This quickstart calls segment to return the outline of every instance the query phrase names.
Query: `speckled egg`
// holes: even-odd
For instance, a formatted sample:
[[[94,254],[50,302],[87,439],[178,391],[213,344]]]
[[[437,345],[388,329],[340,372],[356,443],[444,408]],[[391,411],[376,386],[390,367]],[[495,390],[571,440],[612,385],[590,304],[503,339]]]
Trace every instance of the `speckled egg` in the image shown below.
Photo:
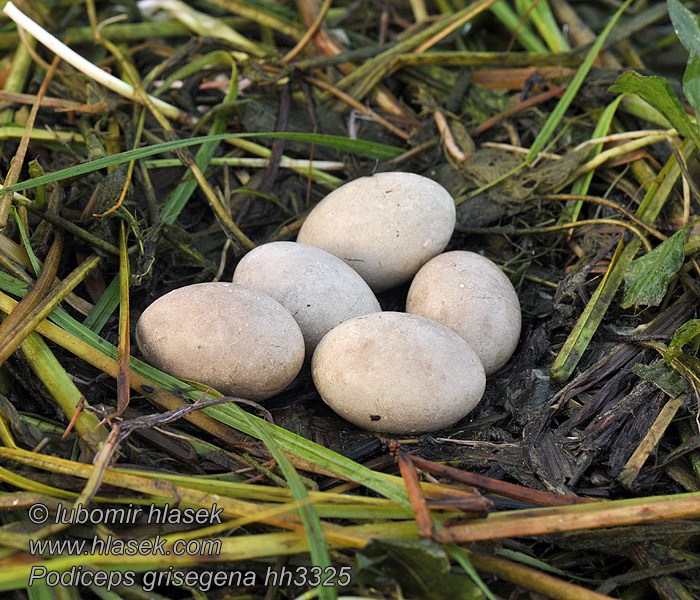
[[[297,322],[305,338],[307,354],[311,354],[323,336],[340,323],[363,314],[378,312],[381,308],[373,292],[359,274],[338,258],[320,248],[293,242],[274,242],[259,246],[248,253],[239,262],[234,273],[233,282],[265,293],[277,300],[289,311]]]
[[[375,292],[388,289],[409,280],[424,263],[441,252],[447,244],[454,230],[456,213],[453,198],[441,185],[430,179],[416,174],[399,172],[388,172],[360,178],[347,183],[329,194],[311,211],[301,228],[298,237],[299,242],[318,247],[340,258],[359,273]]]
[[[296,376],[302,367],[305,353],[303,336],[296,322],[285,308],[268,295],[233,283],[202,283],[177,289],[159,298],[144,311],[137,324],[136,337],[139,348],[147,361],[158,368],[177,377],[198,381],[210,386],[225,394],[251,399],[265,399],[284,389]]]
[[[312,358],[312,374],[315,385],[325,403],[345,419],[364,429],[399,434],[429,432],[450,426],[464,417],[477,405],[485,390],[485,374],[479,358],[467,343],[451,330],[435,322],[416,315],[394,312],[383,312],[361,316],[342,323],[322,339]]]
[[[517,346],[521,329],[521,309],[516,291],[508,278],[495,263],[476,253],[465,251],[453,251],[439,255],[424,265],[416,275],[409,289],[406,304],[407,312],[429,318],[450,328],[464,338],[481,358],[487,376],[494,373],[508,361]]]

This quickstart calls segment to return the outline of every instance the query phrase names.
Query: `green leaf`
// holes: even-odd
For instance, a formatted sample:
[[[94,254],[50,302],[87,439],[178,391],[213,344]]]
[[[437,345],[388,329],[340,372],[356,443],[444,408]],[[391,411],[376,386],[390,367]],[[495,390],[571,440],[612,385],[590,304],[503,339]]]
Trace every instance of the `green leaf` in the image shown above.
[[[633,71],[627,71],[620,76],[609,90],[618,93],[629,93],[636,94],[663,114],[671,123],[676,130],[683,136],[691,139],[696,146],[700,149],[700,136],[695,125],[690,120],[673,89],[665,78],[650,76],[643,76]]]
[[[692,54],[700,55],[700,29],[697,23],[697,17],[678,0],[667,0],[668,9],[669,15],[679,39],[685,48]]]
[[[688,321],[677,329],[667,350],[664,356],[665,364],[670,364],[673,359],[678,357],[683,354],[682,350],[685,345],[690,344],[692,349],[693,354],[697,354],[700,344],[700,319],[693,319]]]
[[[626,287],[622,303],[622,308],[627,308],[633,305],[637,307],[641,305],[656,306],[661,302],[666,292],[670,278],[682,267],[685,256],[684,245],[686,232],[684,228],[662,243],[653,250],[631,262],[624,275]]]
[[[669,15],[679,39],[685,48],[689,51],[690,55],[683,79],[683,92],[690,103],[697,111],[700,107],[700,29],[697,22],[697,17],[678,0],[667,0]]]
[[[394,540],[374,540],[356,554],[356,573],[360,581],[369,585],[380,586],[391,586],[398,584],[406,597],[430,600],[472,600],[483,599],[483,595],[472,581],[465,577],[452,573],[449,559],[444,549],[430,540]]]
[[[700,56],[693,53],[690,55],[683,79],[683,92],[689,102],[696,111],[700,110]]]
[[[660,359],[649,365],[637,363],[632,367],[632,372],[644,380],[650,382],[656,386],[670,397],[675,398],[681,394],[690,390],[688,383],[679,373],[666,365],[663,359]]]

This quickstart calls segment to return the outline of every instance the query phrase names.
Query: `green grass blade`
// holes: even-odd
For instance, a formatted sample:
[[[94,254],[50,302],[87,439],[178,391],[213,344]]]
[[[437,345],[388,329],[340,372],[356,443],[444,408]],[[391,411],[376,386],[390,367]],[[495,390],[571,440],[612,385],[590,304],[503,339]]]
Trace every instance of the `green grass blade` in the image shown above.
[[[523,163],[469,193],[469,198],[480,194],[523,169],[533,161],[549,142],[565,113],[576,96],[604,43],[615,24],[633,0],[627,0],[613,16],[596,40],[586,56],[583,62],[557,105],[548,118],[532,145]]]
[[[531,11],[529,17],[552,52],[562,52],[569,51],[570,47],[560,30],[556,21],[546,0],[540,0],[535,7]],[[533,0],[516,0],[516,5],[519,11],[523,14],[530,9]]]
[[[538,53],[548,53],[547,47],[532,31],[527,23],[519,27],[520,22],[520,18],[505,0],[501,0],[490,7],[491,12],[512,32],[517,32],[517,39],[527,51]]]
[[[626,0],[609,21],[588,52],[582,64],[555,108],[547,120],[540,133],[535,140],[526,158],[525,164],[532,162],[540,151],[544,149],[579,90],[591,68],[606,39],[619,19],[633,0]]]
[[[482,593],[487,600],[496,600],[496,598],[483,581],[474,567],[469,560],[468,556],[461,547],[455,544],[446,544],[444,547],[448,555],[459,564],[472,580]]]
[[[167,224],[173,224],[193,193],[197,186],[197,182],[191,176],[189,169],[184,178],[178,185],[166,202],[161,212],[161,220]],[[217,51],[210,61],[221,56],[227,64],[231,65],[232,69],[229,88],[222,104],[229,103],[236,100],[238,92],[238,70],[236,64],[229,54]],[[205,172],[219,145],[219,141],[202,144],[196,153],[195,162],[201,171]],[[226,129],[228,118],[226,111],[217,113],[209,131],[209,135],[218,135],[223,133]]]
[[[117,593],[98,586],[93,584],[88,588],[101,600],[124,600],[124,597]],[[153,596],[153,600],[157,600],[157,596]]]
[[[229,139],[258,137],[288,139],[295,141],[321,145],[356,154],[367,158],[381,160],[388,160],[401,154],[404,150],[399,148],[379,143],[332,135],[305,133],[285,132],[287,133],[260,133],[226,134],[198,137],[182,140],[178,140],[132,150],[91,161],[0,189],[0,195],[22,191],[68,178],[86,174],[104,168],[178,149],[208,142],[213,142]]]
[[[112,315],[119,303],[119,277],[115,276],[103,293],[83,322],[84,326],[98,334]]]
[[[49,585],[41,581],[33,582],[32,586],[26,588],[27,595],[29,600],[58,600],[53,588],[49,587]]]
[[[320,520],[313,506],[307,502],[308,494],[296,470],[274,440],[272,436],[253,419],[247,418],[249,426],[254,430],[270,451],[273,457],[282,471],[293,493],[295,500],[300,503],[299,512],[302,519],[309,544],[309,549],[314,565],[320,567],[323,572],[332,565],[325,534]],[[334,587],[318,586],[318,597],[324,600],[333,600],[338,597]]]
[[[593,133],[592,138],[599,138],[608,134],[615,114],[624,96],[621,95],[611,102],[603,111]],[[572,189],[572,194],[577,195],[586,195],[594,175],[594,170],[591,170],[573,184]],[[584,201],[578,201],[573,207],[570,212],[570,218],[571,222],[575,222],[578,218]],[[596,156],[602,151],[604,144],[599,142],[593,148],[588,157],[589,160]]]
[[[14,219],[18,228],[23,245],[31,263],[35,276],[38,276],[41,270],[41,265],[34,252],[27,233],[15,207],[10,207],[10,212]]]
[[[77,405],[83,396],[42,338],[36,333],[31,333],[24,341],[21,346],[24,356],[32,369],[50,392],[63,412],[69,420],[73,418]],[[75,428],[78,433],[93,449],[97,449],[106,438],[107,434],[104,427],[98,428],[100,420],[94,413],[83,411],[78,415],[75,424]]]
[[[64,280],[54,287],[28,312],[22,317],[10,331],[6,332],[4,339],[0,340],[0,363],[4,363],[11,354],[18,348],[20,344],[60,303],[99,263],[100,258],[93,255],[85,260],[68,275]]]

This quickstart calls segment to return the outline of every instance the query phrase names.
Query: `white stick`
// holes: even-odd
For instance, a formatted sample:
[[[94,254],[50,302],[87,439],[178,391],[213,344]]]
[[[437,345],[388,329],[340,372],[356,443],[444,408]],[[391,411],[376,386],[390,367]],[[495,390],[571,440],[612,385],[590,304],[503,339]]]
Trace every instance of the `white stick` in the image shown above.
[[[347,169],[347,164],[342,162],[334,161],[325,161],[317,160],[311,161],[303,159],[280,158],[279,167],[292,169],[297,168],[309,168],[311,165],[314,169],[325,171]],[[261,168],[265,168],[269,166],[270,162],[269,158],[252,158],[223,157],[219,158],[211,158],[210,165],[224,165],[240,167]],[[177,159],[145,159],[145,166],[159,168],[182,166],[182,162]]]
[[[139,102],[140,99],[131,85],[104,71],[75,52],[24,14],[11,2],[7,2],[3,10],[17,25],[25,30],[60,57],[78,70],[114,92],[131,100]],[[167,117],[190,123],[197,122],[194,118],[173,106],[153,96],[148,97]]]

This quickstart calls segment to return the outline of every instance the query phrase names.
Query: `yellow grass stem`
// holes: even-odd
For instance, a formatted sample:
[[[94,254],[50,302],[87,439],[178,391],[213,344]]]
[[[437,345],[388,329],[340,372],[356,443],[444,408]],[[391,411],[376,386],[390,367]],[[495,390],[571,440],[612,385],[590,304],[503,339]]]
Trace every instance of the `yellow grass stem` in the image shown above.
[[[287,512],[299,509],[297,503],[278,507],[269,514],[265,513],[258,504],[217,495],[205,493],[180,486],[162,486],[158,481],[109,469],[105,469],[101,474],[101,479],[104,483],[146,494],[173,504],[179,503],[209,508],[216,502],[218,508],[223,508],[222,514],[230,517],[250,519],[245,522],[258,522],[286,529],[303,532],[304,528],[300,518]],[[12,460],[37,468],[89,480],[99,468],[97,466],[84,464],[55,457],[46,456],[23,450],[4,448],[0,448],[0,456]],[[361,547],[368,541],[366,537],[346,532],[347,527],[324,522],[322,526],[329,541],[334,541],[354,547]]]
[[[39,335],[31,332],[20,346],[26,360],[50,393],[68,419],[72,421],[79,403],[84,399],[82,394],[77,388],[65,370]],[[106,438],[106,433],[104,429],[98,427],[100,421],[95,414],[83,410],[78,416],[75,422],[75,429],[93,450],[97,450]]]

